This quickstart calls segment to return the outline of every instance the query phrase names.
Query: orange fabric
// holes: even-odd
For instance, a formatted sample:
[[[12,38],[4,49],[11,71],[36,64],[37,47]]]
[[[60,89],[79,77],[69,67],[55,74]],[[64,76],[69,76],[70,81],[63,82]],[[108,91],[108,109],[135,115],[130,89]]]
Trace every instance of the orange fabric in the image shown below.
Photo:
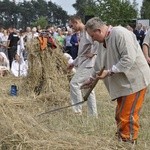
[[[121,97],[117,99],[116,116],[117,130],[119,138],[126,141],[127,140],[132,141],[137,139],[139,130],[139,112],[142,106],[144,99],[146,91],[146,88],[138,92],[127,96]]]
[[[43,50],[46,49],[47,45],[47,38],[43,37],[38,37],[40,43],[40,47],[42,51]]]

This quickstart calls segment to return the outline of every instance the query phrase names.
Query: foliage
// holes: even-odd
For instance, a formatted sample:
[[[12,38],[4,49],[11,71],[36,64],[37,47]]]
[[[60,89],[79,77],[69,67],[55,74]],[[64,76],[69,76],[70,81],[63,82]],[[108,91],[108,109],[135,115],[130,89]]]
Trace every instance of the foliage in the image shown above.
[[[88,0],[76,0],[76,4],[75,2],[72,6],[76,9],[77,13],[77,15],[79,15],[84,22],[84,20],[86,12],[86,8],[89,3],[88,4]]]
[[[150,19],[150,0],[143,0],[143,3],[141,9],[141,18],[146,19]]]
[[[13,26],[19,28],[19,27],[24,28],[22,27],[30,26],[34,23],[40,20],[41,23],[41,18],[43,17],[47,18],[47,22],[52,24],[59,25],[65,25],[69,16],[68,17],[67,12],[62,9],[61,6],[59,6],[51,2],[52,1],[48,2],[45,0],[39,0],[35,1],[35,0],[28,1],[24,0],[23,2],[16,3],[9,0],[2,0],[4,1],[0,1],[0,25],[7,27]],[[44,20],[43,18],[42,20]]]
[[[36,26],[41,25],[39,26],[43,29],[46,28],[46,27],[48,24],[47,18],[42,16],[37,20],[37,21],[32,23],[32,26]]]
[[[132,5],[129,0],[93,0],[87,0],[83,2],[83,3],[78,0],[76,0],[76,3],[72,6],[77,10],[77,14],[83,17],[84,16],[91,15],[98,16],[104,20],[109,24],[116,25],[120,24],[124,25],[129,22],[128,21],[133,19],[137,17],[138,13],[137,7],[135,7],[136,1],[135,0],[133,5]],[[80,2],[80,7],[79,5]],[[86,6],[85,4],[86,2]],[[80,13],[81,12],[83,13]]]

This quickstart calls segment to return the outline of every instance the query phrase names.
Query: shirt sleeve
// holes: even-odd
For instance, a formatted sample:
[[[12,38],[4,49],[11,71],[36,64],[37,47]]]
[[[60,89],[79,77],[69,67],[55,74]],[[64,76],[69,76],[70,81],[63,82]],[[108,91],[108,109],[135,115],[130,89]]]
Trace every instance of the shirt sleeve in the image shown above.
[[[137,55],[137,51],[142,49],[140,47],[140,46],[137,41],[135,35],[132,34],[134,33],[127,32],[123,31],[125,32],[115,32],[115,37],[116,53],[118,53],[118,54],[120,58],[117,64],[115,64],[115,72],[124,72],[124,73],[129,71],[133,65],[136,59]]]

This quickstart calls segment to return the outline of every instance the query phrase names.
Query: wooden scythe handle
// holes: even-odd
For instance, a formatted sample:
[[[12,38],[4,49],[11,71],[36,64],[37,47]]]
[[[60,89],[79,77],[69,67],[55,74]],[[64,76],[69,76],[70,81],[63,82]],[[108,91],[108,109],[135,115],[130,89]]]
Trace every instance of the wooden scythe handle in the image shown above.
[[[91,92],[94,88],[99,80],[100,79],[96,78],[93,83],[92,85],[87,92],[83,98],[85,102],[86,100],[87,102],[87,99],[89,96]],[[98,74],[99,75],[101,75],[105,68],[106,67],[103,67]]]

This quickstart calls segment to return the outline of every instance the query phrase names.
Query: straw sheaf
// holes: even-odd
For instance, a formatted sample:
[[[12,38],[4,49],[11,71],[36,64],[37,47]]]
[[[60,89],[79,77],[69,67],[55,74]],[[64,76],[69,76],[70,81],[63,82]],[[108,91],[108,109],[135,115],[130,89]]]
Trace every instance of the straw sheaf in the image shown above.
[[[70,73],[67,72],[67,60],[64,58],[62,50],[59,47],[56,49],[47,48],[41,52],[40,47],[38,40],[35,40],[31,41],[29,49],[28,47],[29,53],[28,58],[29,62],[29,66],[28,75],[24,80],[21,92],[28,95],[32,93],[32,94],[40,99],[45,101],[45,99],[51,101],[51,105],[58,105],[66,103],[67,100],[68,102],[68,95],[67,97],[69,90],[69,77]]]

